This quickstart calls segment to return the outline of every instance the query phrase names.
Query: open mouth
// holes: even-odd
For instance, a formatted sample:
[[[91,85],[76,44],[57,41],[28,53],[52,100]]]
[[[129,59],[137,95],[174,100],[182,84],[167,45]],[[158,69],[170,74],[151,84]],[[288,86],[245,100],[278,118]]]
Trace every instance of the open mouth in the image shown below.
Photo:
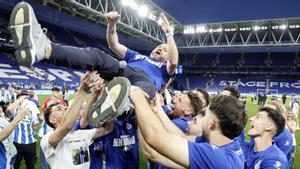
[[[161,50],[158,50],[154,53],[157,55],[161,55]]]

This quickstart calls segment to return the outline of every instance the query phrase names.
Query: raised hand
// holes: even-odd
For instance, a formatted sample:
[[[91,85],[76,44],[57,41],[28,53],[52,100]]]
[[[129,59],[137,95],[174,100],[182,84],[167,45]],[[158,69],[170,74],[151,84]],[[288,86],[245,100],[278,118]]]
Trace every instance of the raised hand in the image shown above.
[[[81,83],[79,89],[79,91],[83,91],[87,92],[90,88],[94,86],[94,81],[97,81],[98,79],[96,75],[97,75],[97,72],[95,71],[89,72],[91,71],[87,71],[81,78]],[[95,77],[97,78],[94,78]]]
[[[16,118],[20,121],[21,120],[27,115],[30,113],[28,111],[26,105],[23,105],[19,107],[19,111],[17,113],[16,117],[14,118]]]
[[[113,11],[108,13],[107,12],[106,17],[108,24],[115,24],[118,20],[120,16],[116,11]]]
[[[104,86],[105,86],[105,82],[104,79],[102,79],[97,73],[98,79],[98,80],[94,82],[93,93],[93,95],[97,97],[98,96],[100,95],[102,91]]]
[[[165,33],[169,33],[170,31],[170,26],[169,22],[167,18],[163,12],[161,12],[160,15],[160,17],[162,21],[162,26],[161,24],[162,29]]]
[[[150,106],[152,109],[154,113],[155,111],[155,113],[161,108],[164,103],[163,103],[164,101],[162,95],[158,93],[157,92],[153,101],[151,101]]]

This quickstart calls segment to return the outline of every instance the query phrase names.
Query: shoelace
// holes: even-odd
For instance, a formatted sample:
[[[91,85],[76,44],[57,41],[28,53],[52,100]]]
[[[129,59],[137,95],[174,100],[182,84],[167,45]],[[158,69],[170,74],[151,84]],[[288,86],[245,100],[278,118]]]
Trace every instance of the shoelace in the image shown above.
[[[23,27],[32,25],[28,23],[25,23],[21,24],[13,25],[9,26],[10,29],[18,27]]]

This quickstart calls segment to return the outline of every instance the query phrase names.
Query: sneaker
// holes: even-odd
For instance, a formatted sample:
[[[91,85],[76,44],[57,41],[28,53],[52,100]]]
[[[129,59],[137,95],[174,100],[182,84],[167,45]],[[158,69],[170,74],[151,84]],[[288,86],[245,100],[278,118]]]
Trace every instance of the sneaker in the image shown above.
[[[102,93],[102,95],[93,103],[88,112],[91,124],[95,126],[96,127],[100,127],[104,123],[119,116],[123,113],[129,110],[130,108],[128,104],[129,102],[130,82],[127,78],[123,77],[115,77],[114,79],[109,82]]]
[[[27,67],[31,67],[35,63],[45,58],[45,50],[46,44],[50,42],[37,20],[31,5],[25,2],[21,2],[16,5],[13,10],[10,17],[9,30],[10,30],[13,41],[16,48],[15,55],[20,65]]]

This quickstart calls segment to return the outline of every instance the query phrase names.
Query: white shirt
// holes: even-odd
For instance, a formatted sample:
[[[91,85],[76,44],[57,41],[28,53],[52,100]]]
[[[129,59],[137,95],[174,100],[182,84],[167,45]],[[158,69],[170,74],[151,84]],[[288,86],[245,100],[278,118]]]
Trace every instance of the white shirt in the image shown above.
[[[74,132],[72,132],[68,134],[59,142],[55,148],[54,148],[50,145],[48,141],[49,137],[53,132],[48,133],[44,136],[43,137],[41,141],[41,147],[49,164],[51,168],[52,169],[86,169],[90,167],[90,158],[89,147],[93,142],[93,138],[96,132],[96,129],[93,129],[89,130],[78,130]]]

